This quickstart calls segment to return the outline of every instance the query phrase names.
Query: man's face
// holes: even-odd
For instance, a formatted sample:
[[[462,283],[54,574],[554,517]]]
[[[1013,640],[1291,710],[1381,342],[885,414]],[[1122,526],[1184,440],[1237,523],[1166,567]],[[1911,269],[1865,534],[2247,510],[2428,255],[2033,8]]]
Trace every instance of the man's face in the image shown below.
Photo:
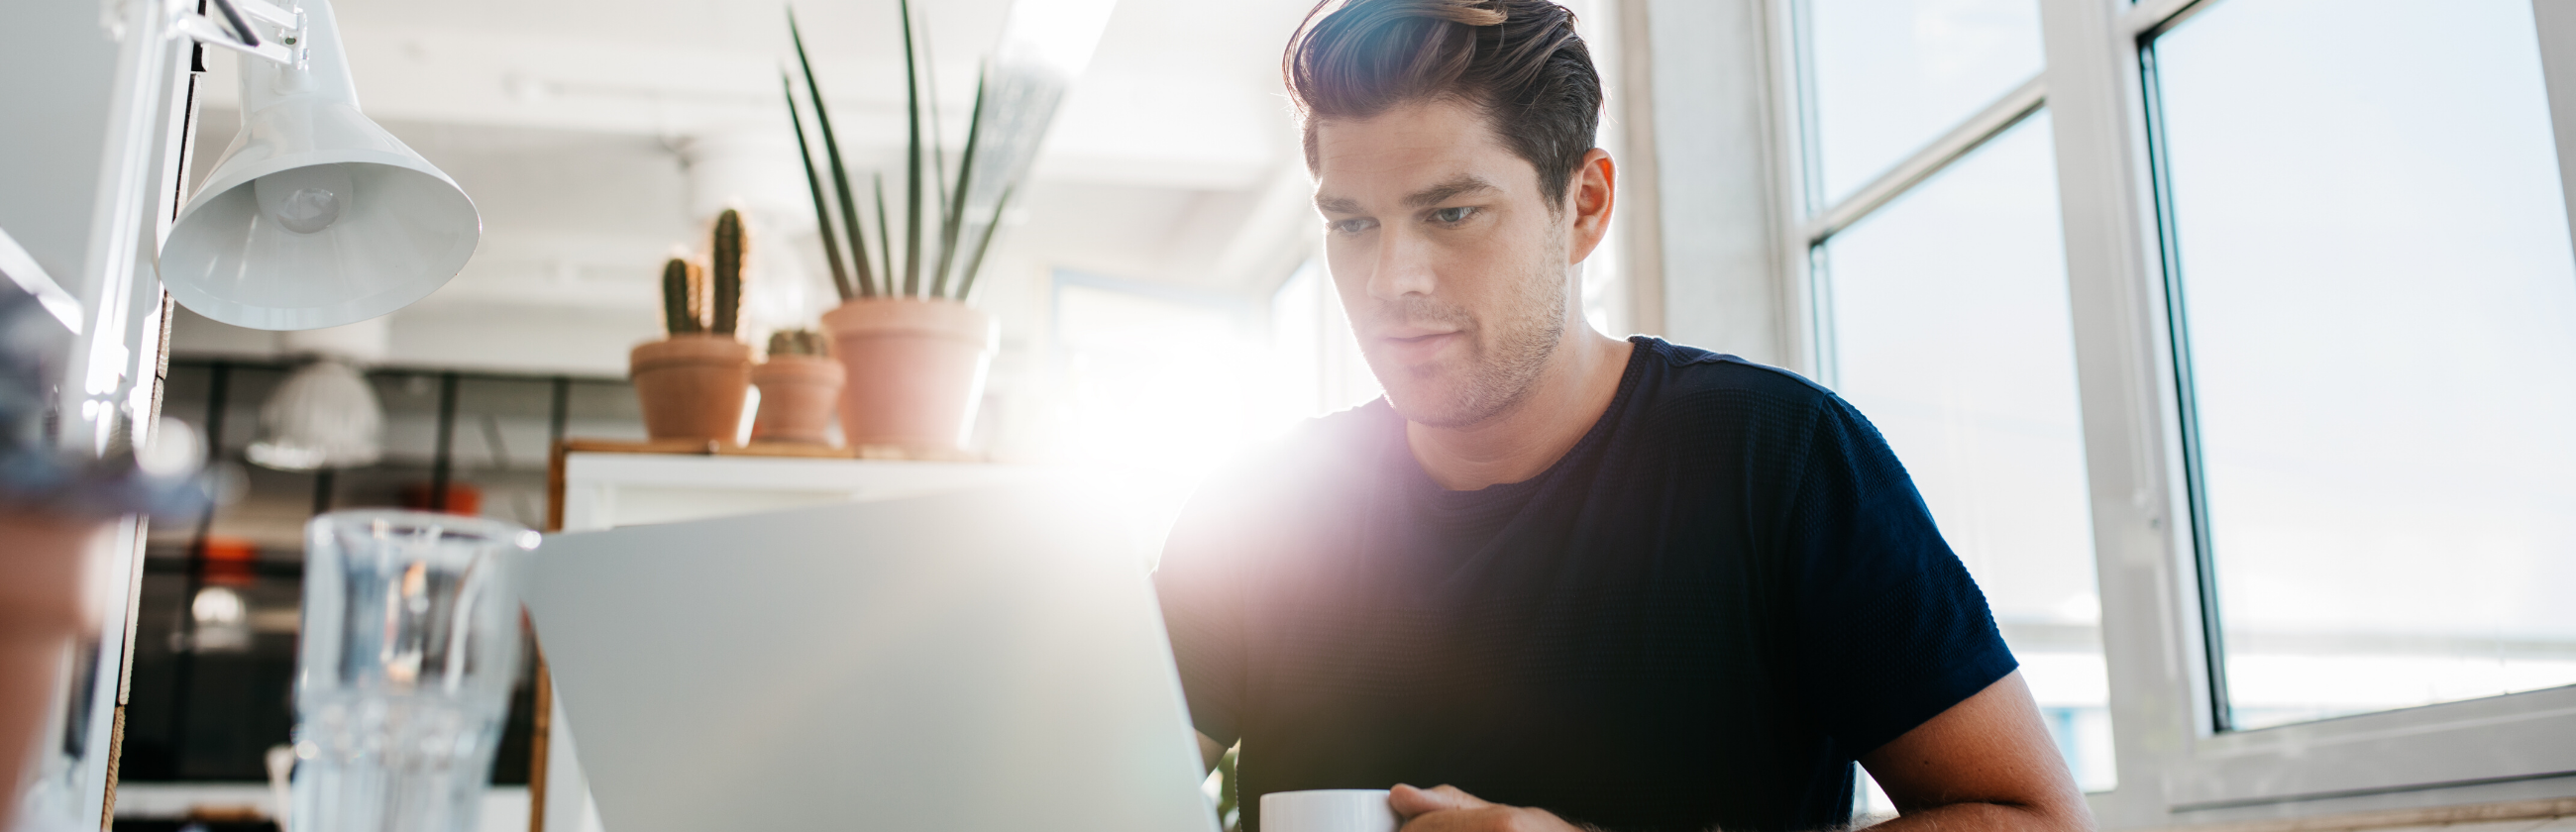
[[[1501,144],[1484,117],[1469,105],[1443,101],[1408,105],[1362,121],[1323,121],[1315,126],[1318,207],[1326,220],[1327,262],[1366,359],[1397,410],[1410,421],[1444,428],[1474,425],[1511,409],[1535,386],[1565,332],[1569,304],[1566,212],[1550,211],[1534,167]]]

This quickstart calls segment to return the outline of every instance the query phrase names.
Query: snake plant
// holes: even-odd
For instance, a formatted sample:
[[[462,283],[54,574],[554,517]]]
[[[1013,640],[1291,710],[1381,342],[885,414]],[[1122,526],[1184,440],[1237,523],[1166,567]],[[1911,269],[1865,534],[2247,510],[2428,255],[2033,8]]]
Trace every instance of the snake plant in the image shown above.
[[[792,74],[782,71],[782,82],[835,288],[842,300],[883,296],[936,298],[962,301],[969,298],[1013,191],[1026,170],[1025,153],[1014,153],[1001,165],[978,159],[987,139],[987,93],[994,89],[989,75],[978,79],[976,102],[952,183],[944,155],[924,142],[924,44],[916,32],[908,0],[899,0],[905,63],[907,122],[900,274],[881,173],[876,183],[876,246],[881,258],[871,263],[867,230],[814,69],[792,11],[788,19],[806,94],[799,103]],[[810,105],[823,151],[820,165],[808,140],[803,108]],[[988,206],[976,195],[995,193]],[[925,193],[925,183],[936,181],[937,189]],[[1033,148],[1036,137],[1019,137]],[[933,169],[924,172],[925,152]],[[1042,132],[1044,117],[1035,120]]]

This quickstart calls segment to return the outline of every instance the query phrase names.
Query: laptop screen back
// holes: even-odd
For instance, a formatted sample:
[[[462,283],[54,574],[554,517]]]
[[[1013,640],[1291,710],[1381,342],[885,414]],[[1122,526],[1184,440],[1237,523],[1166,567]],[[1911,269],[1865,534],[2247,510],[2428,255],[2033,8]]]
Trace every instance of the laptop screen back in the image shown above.
[[[607,832],[802,829],[1215,831],[1192,732],[1134,529],[1058,482],[749,516],[549,536],[531,560],[525,597]]]

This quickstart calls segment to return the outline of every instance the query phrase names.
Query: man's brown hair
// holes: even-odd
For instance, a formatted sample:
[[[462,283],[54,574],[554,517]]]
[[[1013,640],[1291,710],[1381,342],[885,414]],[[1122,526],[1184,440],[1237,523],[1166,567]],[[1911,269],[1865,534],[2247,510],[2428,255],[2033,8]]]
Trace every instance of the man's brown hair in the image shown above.
[[[1366,119],[1403,104],[1451,98],[1481,110],[1490,128],[1516,155],[1533,164],[1551,211],[1560,207],[1583,156],[1593,148],[1602,100],[1601,83],[1570,11],[1550,0],[1319,0],[1288,45],[1283,64],[1288,89],[1303,123],[1305,157],[1311,171],[1317,166],[1316,122],[1328,118]]]

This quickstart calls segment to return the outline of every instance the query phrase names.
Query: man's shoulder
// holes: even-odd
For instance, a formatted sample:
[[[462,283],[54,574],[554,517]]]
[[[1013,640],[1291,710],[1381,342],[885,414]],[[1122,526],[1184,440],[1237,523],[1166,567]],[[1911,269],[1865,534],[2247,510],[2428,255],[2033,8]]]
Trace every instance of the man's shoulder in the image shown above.
[[[1832,407],[1841,400],[1830,390],[1793,371],[1726,354],[1640,335],[1631,340],[1645,355],[1645,369],[1655,376],[1653,399],[1643,403],[1650,416],[1687,418],[1704,414],[1711,408],[1737,409],[1748,407],[1789,415],[1811,415],[1819,408]]]

